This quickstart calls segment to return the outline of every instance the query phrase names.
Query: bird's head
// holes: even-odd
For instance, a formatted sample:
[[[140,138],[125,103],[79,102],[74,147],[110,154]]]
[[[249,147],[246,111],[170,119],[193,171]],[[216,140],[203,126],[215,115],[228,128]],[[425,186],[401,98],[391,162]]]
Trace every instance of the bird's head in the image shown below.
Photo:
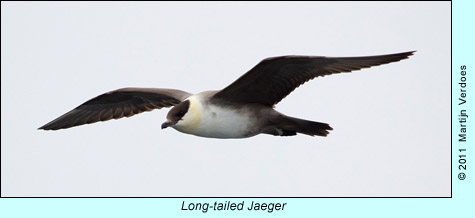
[[[163,129],[170,127],[174,128],[182,132],[190,133],[196,128],[197,128],[201,120],[201,111],[195,99],[188,99],[173,107],[167,114],[167,121],[162,124],[161,127]]]

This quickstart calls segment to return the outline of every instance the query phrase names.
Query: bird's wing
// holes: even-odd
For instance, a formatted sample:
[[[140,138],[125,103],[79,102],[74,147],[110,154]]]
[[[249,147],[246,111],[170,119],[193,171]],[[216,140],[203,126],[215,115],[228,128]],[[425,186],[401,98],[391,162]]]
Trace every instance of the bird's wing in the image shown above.
[[[296,88],[302,84],[316,77],[357,70],[399,61],[407,58],[415,52],[415,51],[401,53],[375,56],[355,57],[334,57],[312,56],[283,56],[264,59],[253,68],[234,82],[216,94],[212,99],[219,100],[223,100],[241,103],[254,103],[272,106],[276,104],[289,94]]]
[[[124,117],[129,117],[142,112],[165,107],[169,107],[178,104],[192,94],[183,91],[171,89],[145,88],[124,88],[102,94],[80,105],[79,106],[63,115],[39,128],[45,130],[52,130],[63,129],[86,124],[113,119],[118,119]]]

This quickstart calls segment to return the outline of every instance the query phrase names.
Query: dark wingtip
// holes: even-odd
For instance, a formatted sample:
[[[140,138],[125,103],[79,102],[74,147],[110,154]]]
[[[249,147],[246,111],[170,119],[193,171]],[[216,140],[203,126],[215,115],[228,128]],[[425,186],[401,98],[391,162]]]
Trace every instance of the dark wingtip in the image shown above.
[[[70,128],[68,127],[66,127],[55,124],[54,121],[52,121],[38,128],[37,130],[43,130],[47,131],[52,130],[57,130],[66,128]]]
[[[405,57],[402,59],[406,59],[410,56],[414,55],[415,52],[417,52],[417,50],[412,50],[414,51],[403,52],[395,55],[401,55]]]
[[[49,130],[54,130],[54,129],[47,126],[47,125],[48,124],[44,125],[38,128],[37,130],[46,130],[44,131]]]
[[[408,56],[410,56],[414,55],[415,52],[417,52],[417,50],[413,50],[413,51],[406,52],[408,53]]]

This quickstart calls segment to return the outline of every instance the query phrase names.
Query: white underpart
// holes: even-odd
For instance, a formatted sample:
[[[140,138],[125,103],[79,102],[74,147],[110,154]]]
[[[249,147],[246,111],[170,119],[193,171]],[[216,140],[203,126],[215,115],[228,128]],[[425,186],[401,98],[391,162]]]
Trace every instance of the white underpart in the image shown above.
[[[238,111],[220,107],[215,105],[205,104],[202,103],[202,96],[198,95],[189,96],[186,100],[190,100],[190,108],[183,118],[177,124],[172,126],[172,127],[181,132],[204,137],[217,138],[241,138],[253,136],[253,135],[249,135],[250,126],[252,128],[251,118],[244,115],[248,113],[238,113]]]

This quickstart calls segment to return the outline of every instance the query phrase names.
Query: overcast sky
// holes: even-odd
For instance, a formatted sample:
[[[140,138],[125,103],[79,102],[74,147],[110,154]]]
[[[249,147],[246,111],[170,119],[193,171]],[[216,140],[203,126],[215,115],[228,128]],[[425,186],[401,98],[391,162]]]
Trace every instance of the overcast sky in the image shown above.
[[[226,3],[90,2],[1,2],[1,114],[2,196],[300,196],[450,196],[450,2],[320,2]],[[36,129],[99,94],[123,87],[144,87],[175,88],[193,93],[224,88],[264,58],[283,55],[360,56],[413,51],[418,51],[407,60],[350,73],[317,78],[301,86],[276,106],[276,110],[294,117],[329,123],[334,129],[328,137],[312,137],[305,135],[286,137],[260,135],[245,139],[209,139],[181,133],[169,128],[160,130],[169,109],[156,110],[128,118],[92,124],[59,131],[41,131]]]

